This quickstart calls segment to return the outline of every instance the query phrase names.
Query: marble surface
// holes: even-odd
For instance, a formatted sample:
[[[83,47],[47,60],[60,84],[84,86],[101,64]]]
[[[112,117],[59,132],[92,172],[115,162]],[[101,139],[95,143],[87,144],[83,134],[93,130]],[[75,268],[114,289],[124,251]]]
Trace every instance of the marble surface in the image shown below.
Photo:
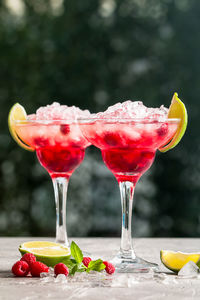
[[[44,278],[33,278],[29,277],[21,278],[17,278],[13,276],[10,270],[14,262],[20,258],[18,247],[22,242],[35,239],[31,238],[1,238],[0,240],[0,300],[14,299],[16,300],[53,299],[85,299],[89,300],[116,299],[140,299],[144,300],[167,299],[200,299],[200,276],[181,278],[170,272],[160,263],[160,249],[166,249],[186,251],[195,251],[200,252],[200,239],[180,239],[158,238],[153,239],[143,238],[134,240],[134,244],[137,255],[149,261],[159,263],[161,273],[131,274],[122,274],[106,275],[105,272],[94,274],[78,274],[73,277],[57,283],[54,277]],[[110,259],[111,257],[119,247],[120,240],[112,238],[74,238],[73,240],[84,250],[92,254],[92,258],[97,258]],[[49,240],[47,237],[42,239]]]

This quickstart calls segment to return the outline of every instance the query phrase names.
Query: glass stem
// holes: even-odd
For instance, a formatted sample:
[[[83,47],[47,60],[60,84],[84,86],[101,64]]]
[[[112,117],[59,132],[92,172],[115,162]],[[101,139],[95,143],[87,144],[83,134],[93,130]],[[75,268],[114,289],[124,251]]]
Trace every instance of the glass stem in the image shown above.
[[[119,182],[120,193],[121,195],[122,215],[122,223],[121,242],[120,253],[121,257],[134,259],[136,257],[132,247],[131,225],[132,217],[132,209],[134,190],[134,183],[127,181],[123,182]]]
[[[67,239],[66,220],[66,207],[67,193],[68,183],[68,179],[64,177],[55,177],[57,178],[52,178],[54,189],[55,196],[56,210],[56,242],[59,243],[64,244],[69,247],[68,237]]]

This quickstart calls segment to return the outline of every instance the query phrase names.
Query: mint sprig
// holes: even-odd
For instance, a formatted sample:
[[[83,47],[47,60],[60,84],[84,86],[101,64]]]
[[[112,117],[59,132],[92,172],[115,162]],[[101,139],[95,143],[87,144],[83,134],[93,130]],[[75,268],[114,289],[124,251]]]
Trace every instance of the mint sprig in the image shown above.
[[[96,259],[98,260],[90,261],[90,263],[88,265],[88,269],[87,267],[86,272],[89,272],[93,270],[94,271],[100,272],[100,271],[104,270],[106,266],[105,265],[101,259]]]
[[[72,240],[70,248],[71,252],[71,257],[69,258],[64,262],[69,269],[69,274],[73,276],[76,272],[85,272],[85,270],[88,274],[91,271],[95,271],[99,272],[105,269],[105,267],[106,267],[101,259],[94,260],[89,263],[88,267],[87,267],[82,263],[83,259],[83,254],[81,250],[77,244],[73,241]]]

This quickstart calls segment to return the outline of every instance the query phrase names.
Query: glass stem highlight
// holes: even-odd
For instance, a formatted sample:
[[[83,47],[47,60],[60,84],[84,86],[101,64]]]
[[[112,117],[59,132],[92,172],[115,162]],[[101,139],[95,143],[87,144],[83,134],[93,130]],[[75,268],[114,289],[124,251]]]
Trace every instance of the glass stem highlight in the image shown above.
[[[121,239],[120,256],[126,258],[130,258],[134,259],[136,257],[132,247],[131,225],[132,219],[132,209],[134,190],[134,183],[127,181],[123,181],[125,182],[119,182],[120,193],[121,195],[122,215],[122,226]]]
[[[67,193],[68,183],[68,179],[64,177],[55,177],[57,178],[52,178],[55,196],[56,210],[56,242],[59,243],[64,244],[69,247],[68,237],[67,239],[66,220],[66,207]]]

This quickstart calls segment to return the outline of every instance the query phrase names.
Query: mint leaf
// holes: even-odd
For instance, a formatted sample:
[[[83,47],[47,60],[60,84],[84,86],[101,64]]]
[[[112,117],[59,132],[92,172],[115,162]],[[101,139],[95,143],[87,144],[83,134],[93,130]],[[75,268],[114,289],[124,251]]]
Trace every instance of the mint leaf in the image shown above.
[[[76,260],[72,258],[70,259],[72,263],[77,264]]]
[[[76,266],[76,262],[74,259],[74,261],[68,258],[68,259],[63,260],[62,263],[63,263],[70,269],[74,267],[75,264]]]
[[[83,254],[81,250],[78,246],[73,240],[71,243],[70,250],[71,250],[71,254],[78,264],[81,263],[82,263],[83,258]]]
[[[72,276],[76,273],[78,269],[78,265],[77,264],[75,265],[74,266],[71,270],[70,268],[69,274]]]
[[[73,269],[77,264],[75,264],[71,262],[68,262],[64,264],[68,267],[69,271]]]
[[[69,271],[71,276],[72,275],[73,275],[77,272],[83,272],[87,269],[86,268],[81,262],[81,264],[77,264],[73,265],[73,266]]]
[[[77,272],[82,272],[86,271],[87,268],[83,265],[81,264],[79,265],[78,266]]]
[[[92,271],[91,270],[100,272],[101,271],[104,269],[105,269],[105,265],[104,265],[102,260],[100,259],[92,261],[91,260],[86,271],[88,272]]]

